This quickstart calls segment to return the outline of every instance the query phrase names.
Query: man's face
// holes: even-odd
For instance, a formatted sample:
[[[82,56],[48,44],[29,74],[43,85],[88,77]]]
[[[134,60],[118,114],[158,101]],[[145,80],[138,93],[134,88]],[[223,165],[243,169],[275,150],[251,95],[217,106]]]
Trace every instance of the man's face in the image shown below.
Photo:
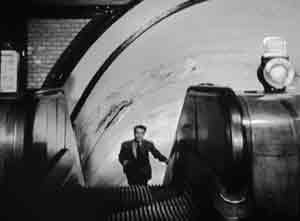
[[[140,141],[142,141],[144,137],[145,133],[145,131],[141,128],[137,128],[134,133],[135,140]]]

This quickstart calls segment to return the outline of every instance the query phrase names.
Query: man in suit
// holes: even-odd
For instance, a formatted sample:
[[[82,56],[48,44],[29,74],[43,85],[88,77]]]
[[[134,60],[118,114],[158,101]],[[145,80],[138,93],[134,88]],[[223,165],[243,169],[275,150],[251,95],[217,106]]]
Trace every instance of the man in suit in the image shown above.
[[[151,167],[149,159],[149,152],[151,152],[152,156],[162,162],[168,163],[168,159],[157,150],[152,142],[145,139],[144,138],[147,128],[143,125],[138,125],[134,127],[134,139],[132,140],[126,141],[122,143],[121,148],[119,155],[119,162],[122,164],[124,173],[126,174],[128,183],[130,185],[147,185],[148,181],[151,179],[152,175]]]

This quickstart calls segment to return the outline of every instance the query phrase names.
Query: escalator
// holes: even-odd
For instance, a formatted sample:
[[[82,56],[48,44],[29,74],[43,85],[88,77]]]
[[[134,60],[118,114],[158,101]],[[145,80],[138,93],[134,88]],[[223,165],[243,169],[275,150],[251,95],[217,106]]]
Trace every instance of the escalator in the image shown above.
[[[219,220],[253,220],[281,217],[287,220],[296,220],[299,216],[300,195],[298,178],[300,162],[298,152],[300,128],[300,106],[299,95],[290,93],[274,94],[267,94],[256,92],[238,94],[229,88],[219,87],[212,85],[199,85],[188,88],[177,127],[176,135],[164,179],[163,185],[145,186],[87,187],[84,182],[74,135],[68,118],[63,95],[56,91],[44,91],[28,97],[23,101],[2,100],[2,127],[0,127],[2,147],[1,158],[1,204],[3,220],[17,220],[18,215],[31,220],[96,220],[118,221],[157,220],[198,220],[202,219]],[[20,111],[25,100],[27,105],[24,111]],[[63,141],[64,146],[56,146]],[[57,130],[62,132],[52,133]]]
[[[120,196],[115,198],[115,203],[111,201],[111,205],[113,205],[114,211],[106,216],[103,220],[114,221],[144,220],[191,220],[196,217],[196,208],[192,200],[191,193],[186,190],[180,192],[173,189],[162,186],[157,187],[153,186],[146,187],[142,186],[132,186],[128,187],[114,188],[113,191],[116,195],[112,194],[111,196]],[[110,201],[114,197],[110,197]]]

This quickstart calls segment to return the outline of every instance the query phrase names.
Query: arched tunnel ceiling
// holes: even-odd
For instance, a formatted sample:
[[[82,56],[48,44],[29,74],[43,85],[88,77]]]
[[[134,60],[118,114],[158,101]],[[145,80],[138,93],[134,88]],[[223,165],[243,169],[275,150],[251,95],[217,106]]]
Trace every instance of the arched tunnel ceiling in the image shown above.
[[[83,6],[90,5],[119,5],[126,4],[132,1],[133,0],[30,0],[31,3],[41,5],[54,5],[73,6],[80,6],[85,5]]]
[[[194,85],[203,82],[209,82],[225,86],[229,86],[237,90],[260,90],[261,88],[256,79],[256,72],[262,52],[262,38],[271,35],[284,37],[288,42],[289,55],[296,66],[300,64],[299,41],[300,34],[298,30],[300,2],[296,0],[262,0],[245,1],[242,5],[239,0],[231,0],[225,1],[217,0],[193,5],[170,16],[144,33],[113,60],[112,64],[104,71],[82,107],[74,122],[83,158],[88,158],[85,168],[88,183],[92,186],[125,184],[126,180],[117,159],[121,142],[132,138],[132,126],[138,123],[144,123],[150,128],[146,138],[153,140],[158,148],[167,156],[170,152],[186,88],[190,85]],[[131,10],[110,27],[90,48],[77,65],[65,85],[65,92],[69,99],[69,107],[71,111],[89,82],[106,60],[114,51],[118,47],[146,24],[171,9],[185,1],[179,0],[145,0]],[[164,172],[164,165],[153,161],[153,175],[152,184],[161,182]]]

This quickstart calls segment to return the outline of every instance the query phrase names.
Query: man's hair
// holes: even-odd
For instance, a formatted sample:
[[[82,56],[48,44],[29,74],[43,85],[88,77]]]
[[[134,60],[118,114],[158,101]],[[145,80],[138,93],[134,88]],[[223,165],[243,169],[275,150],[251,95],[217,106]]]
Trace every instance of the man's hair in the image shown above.
[[[147,129],[147,127],[143,125],[137,125],[135,126],[134,127],[134,131],[135,133],[137,129],[141,129],[144,130],[145,133]]]

